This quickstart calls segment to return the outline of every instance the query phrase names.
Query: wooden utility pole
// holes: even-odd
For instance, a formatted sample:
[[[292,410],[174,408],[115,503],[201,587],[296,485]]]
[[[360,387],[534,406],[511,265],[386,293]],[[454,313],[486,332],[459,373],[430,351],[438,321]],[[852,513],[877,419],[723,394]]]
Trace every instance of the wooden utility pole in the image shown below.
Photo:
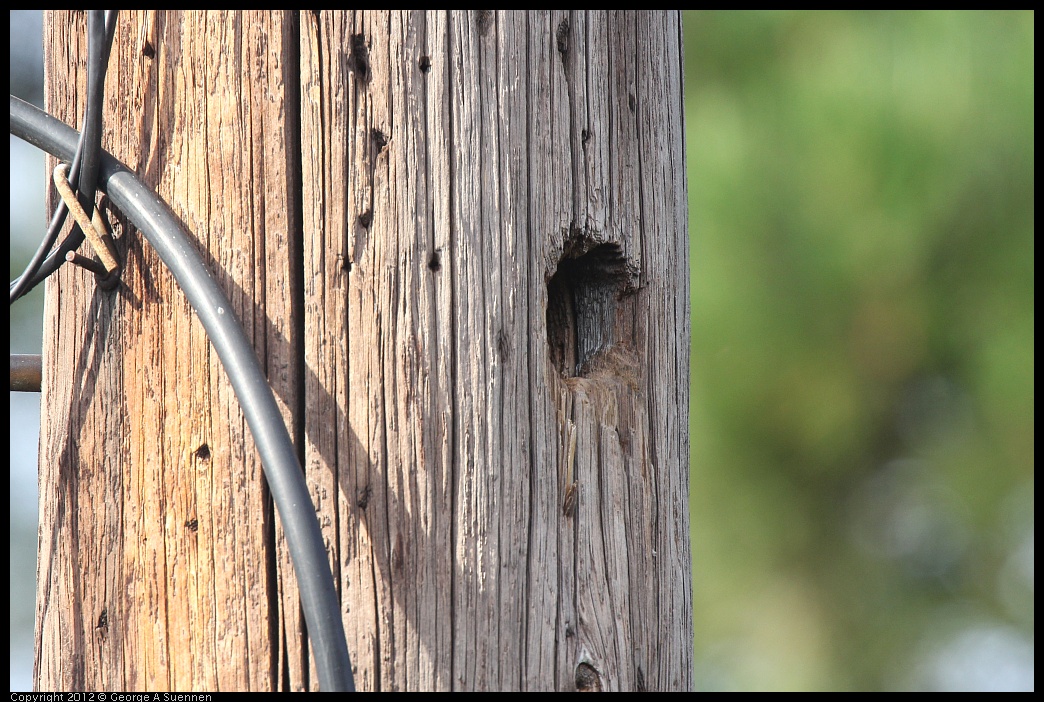
[[[688,689],[693,685],[688,493],[688,259],[680,16],[672,12],[148,12],[121,13],[109,64],[103,146],[150,183],[189,229],[252,339],[297,445],[326,540],[358,687],[364,690]],[[292,568],[249,431],[223,369],[180,290],[147,243],[113,210],[124,271],[120,291],[105,294],[86,273],[67,265],[48,281],[45,321],[36,684],[39,690],[296,690],[317,688]],[[53,12],[45,20],[47,108],[78,127],[86,92],[84,13]]]

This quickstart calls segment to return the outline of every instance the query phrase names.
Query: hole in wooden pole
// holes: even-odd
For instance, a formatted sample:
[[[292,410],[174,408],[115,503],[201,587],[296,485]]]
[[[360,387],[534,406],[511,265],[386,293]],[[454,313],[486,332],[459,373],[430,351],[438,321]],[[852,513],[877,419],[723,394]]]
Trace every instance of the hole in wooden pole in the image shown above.
[[[629,287],[630,277],[625,258],[618,244],[608,243],[598,245],[577,256],[565,255],[548,283],[548,302],[546,316],[549,352],[552,363],[563,377],[585,376],[591,361],[595,356],[609,350],[615,342],[615,324],[620,297]]]

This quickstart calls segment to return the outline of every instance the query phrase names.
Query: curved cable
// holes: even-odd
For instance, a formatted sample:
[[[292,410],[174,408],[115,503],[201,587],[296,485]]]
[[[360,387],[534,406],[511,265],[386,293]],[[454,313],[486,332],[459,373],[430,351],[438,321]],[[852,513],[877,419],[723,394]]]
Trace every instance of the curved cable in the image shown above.
[[[105,79],[118,11],[114,10],[104,11],[88,11],[88,90],[82,131],[79,137],[69,176],[70,185],[77,191],[81,206],[89,213],[93,213],[101,138]],[[85,237],[78,225],[74,224],[69,235],[65,238],[56,251],[51,250],[67,218],[68,210],[64,202],[59,201],[45,236],[22,276],[11,283],[10,304],[28,293],[65,262],[65,253],[79,247]]]
[[[106,27],[102,10],[87,11],[88,57],[87,61],[88,79],[87,103],[84,111],[83,126],[71,164],[69,175],[70,186],[76,191],[82,179],[85,187],[79,190],[78,199],[86,211],[93,212],[94,184],[96,180],[97,156],[100,146],[102,104],[109,43],[106,39]],[[10,289],[10,304],[30,291],[64,261],[65,250],[48,256],[67,218],[68,210],[63,200],[58,202],[45,236],[22,275],[12,282]],[[68,250],[78,247],[84,235],[76,223],[63,244],[63,248],[67,243],[76,242]],[[84,173],[85,163],[88,172]]]
[[[228,299],[211,276],[193,242],[163,201],[125,166],[103,150],[101,154],[98,185],[152,245],[178,282],[204,327],[226,371],[251,429],[283,527],[297,576],[306,623],[316,661],[322,691],[354,691],[354,683],[338,601],[322,535],[297,456],[271,390],[250,343],[237,320]],[[72,157],[78,136],[75,130],[19,98],[10,96],[10,133],[64,160]]]

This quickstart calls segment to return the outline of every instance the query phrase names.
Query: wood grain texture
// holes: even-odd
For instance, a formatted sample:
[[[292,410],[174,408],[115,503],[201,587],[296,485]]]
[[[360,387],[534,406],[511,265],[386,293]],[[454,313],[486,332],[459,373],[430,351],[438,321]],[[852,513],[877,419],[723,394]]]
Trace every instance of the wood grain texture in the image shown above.
[[[122,287],[113,296],[97,290],[93,278],[68,265],[48,281],[45,321],[43,411],[40,470],[41,515],[36,687],[47,690],[167,690],[275,689],[281,678],[277,626],[290,626],[299,640],[297,595],[289,568],[276,573],[275,525],[261,467],[235,395],[186,299],[151,248],[114,212],[124,269]],[[123,12],[120,17],[107,76],[103,144],[157,190],[196,238],[199,248],[253,342],[291,427],[298,420],[300,362],[293,289],[300,285],[294,250],[300,245],[296,180],[287,176],[298,161],[296,122],[287,118],[285,55],[296,56],[296,14]],[[54,12],[45,22],[47,109],[78,127],[86,95],[84,12]],[[278,607],[280,591],[295,607]],[[289,96],[296,115],[297,89]]]
[[[693,671],[688,502],[688,261],[680,17],[674,12],[306,11],[285,13],[122,13],[109,73],[103,145],[153,184],[191,231],[252,338],[298,445],[338,589],[357,685],[362,690],[575,690],[691,689]],[[317,689],[293,574],[250,435],[219,363],[180,291],[136,231],[117,232],[126,265],[119,295],[106,296],[80,271],[65,268],[48,283],[41,453],[41,532],[37,684],[42,689]],[[83,13],[52,13],[46,23],[48,107],[69,123],[78,122],[85,88]]]
[[[326,442],[306,442],[308,473],[316,498],[339,505],[330,527],[359,685],[365,689],[574,689],[585,668],[602,689],[684,689],[692,686],[690,574],[687,507],[688,289],[679,17],[675,14],[582,12],[529,13],[476,11],[455,13],[319,13],[302,22],[302,128],[306,303],[306,365],[325,368],[306,392],[306,436],[327,436]],[[606,342],[580,377],[565,377],[552,366],[548,350],[547,284],[563,258],[578,257],[602,244],[621,254],[622,297],[606,303]],[[563,508],[570,489],[575,511]]]

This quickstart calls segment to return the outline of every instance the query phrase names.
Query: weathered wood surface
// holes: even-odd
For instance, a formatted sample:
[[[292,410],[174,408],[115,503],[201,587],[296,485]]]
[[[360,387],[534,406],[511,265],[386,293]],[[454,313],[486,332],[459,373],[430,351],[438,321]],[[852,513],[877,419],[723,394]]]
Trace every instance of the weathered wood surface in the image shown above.
[[[121,19],[110,67],[104,146],[152,181],[193,233],[251,335],[298,440],[341,599],[359,689],[686,689],[692,686],[691,572],[688,539],[688,274],[679,15],[659,12],[307,12],[295,13],[126,13]],[[293,577],[248,432],[226,378],[187,303],[146,243],[134,232],[121,238],[125,285],[117,297],[106,296],[81,272],[62,269],[48,291],[41,468],[41,575],[38,599],[38,684],[41,688],[314,689],[317,681],[307,653]],[[77,124],[85,88],[83,15],[56,13],[48,22],[50,110]]]
[[[43,413],[41,445],[41,550],[38,588],[37,687],[55,690],[180,690],[271,689],[279,684],[282,627],[299,639],[301,627],[296,589],[289,585],[280,603],[281,582],[293,575],[281,550],[272,547],[276,526],[254,445],[224,371],[186,299],[154,252],[136,231],[127,235],[122,221],[116,231],[125,267],[118,295],[98,291],[92,276],[66,265],[48,283],[45,318]],[[294,221],[299,191],[287,171],[298,163],[297,135],[286,116],[296,114],[296,79],[284,57],[296,55],[296,13],[121,13],[108,69],[103,145],[152,185],[198,240],[200,249],[256,347],[287,419],[300,425],[300,295],[300,238]],[[86,96],[84,12],[55,12],[45,20],[47,109],[78,128]]]

